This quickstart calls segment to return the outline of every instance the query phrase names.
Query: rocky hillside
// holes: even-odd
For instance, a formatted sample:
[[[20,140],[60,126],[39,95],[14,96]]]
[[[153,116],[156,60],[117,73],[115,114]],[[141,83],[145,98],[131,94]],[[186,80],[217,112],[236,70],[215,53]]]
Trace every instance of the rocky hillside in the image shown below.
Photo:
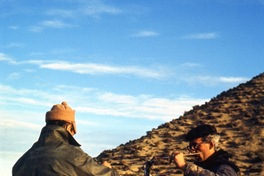
[[[185,112],[183,116],[161,125],[156,128],[149,131],[145,135],[138,139],[132,140],[125,144],[123,144],[112,150],[108,150],[101,153],[97,158],[99,160],[108,160],[118,170],[121,175],[131,175],[139,176],[144,175],[142,167],[145,162],[154,156],[158,156],[152,168],[151,172],[152,176],[159,175],[182,175],[182,172],[176,168],[174,164],[169,164],[168,160],[159,156],[168,156],[172,152],[176,150],[186,152],[187,143],[183,140],[185,135],[191,128],[203,123],[215,125],[218,131],[221,135],[221,142],[220,147],[230,152],[232,159],[240,168],[243,175],[253,175],[257,176],[264,175],[264,146],[263,148],[264,139],[264,72],[251,80],[227,91],[221,93],[203,105],[199,106],[194,106],[192,110]],[[187,161],[192,162],[191,158]]]

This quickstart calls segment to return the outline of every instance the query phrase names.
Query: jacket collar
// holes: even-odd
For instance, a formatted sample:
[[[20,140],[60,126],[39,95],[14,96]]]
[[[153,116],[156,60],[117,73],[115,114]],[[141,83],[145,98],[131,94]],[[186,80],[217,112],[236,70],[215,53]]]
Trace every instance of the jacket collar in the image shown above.
[[[60,126],[54,125],[45,125],[47,126],[43,127],[40,135],[39,141],[46,142],[52,142],[54,140],[62,140],[70,144],[71,145],[77,146],[81,146],[68,131],[64,128]]]

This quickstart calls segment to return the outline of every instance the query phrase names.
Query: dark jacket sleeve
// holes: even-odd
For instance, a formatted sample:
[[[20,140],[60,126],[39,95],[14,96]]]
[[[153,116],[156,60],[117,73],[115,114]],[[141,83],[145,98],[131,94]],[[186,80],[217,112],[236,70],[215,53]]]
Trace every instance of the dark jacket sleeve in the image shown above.
[[[106,176],[120,176],[114,168],[109,168],[96,162],[92,157],[87,154],[83,152],[76,158],[75,165],[76,163],[76,171],[77,175],[91,175],[97,176],[95,175]],[[79,149],[79,150],[83,151],[80,149]]]
[[[212,172],[206,169],[204,169],[194,164],[186,164],[185,170],[184,171],[184,175],[187,176],[238,176],[238,175],[233,168],[228,165],[224,164],[220,165],[217,169],[216,172]]]

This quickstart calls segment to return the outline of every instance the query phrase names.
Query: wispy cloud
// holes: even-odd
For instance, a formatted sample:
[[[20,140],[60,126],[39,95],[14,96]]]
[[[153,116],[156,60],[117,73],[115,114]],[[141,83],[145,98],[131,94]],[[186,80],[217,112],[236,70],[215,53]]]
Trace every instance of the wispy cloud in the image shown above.
[[[48,21],[43,21],[41,24],[41,26],[45,27],[54,28],[65,28],[70,26],[72,25],[69,25],[59,20],[46,20]]]
[[[177,117],[195,105],[204,103],[206,99],[196,99],[185,97],[178,97],[164,98],[151,95],[139,95],[135,96],[129,95],[117,94],[89,88],[77,87],[62,85],[64,86],[55,88],[48,92],[39,90],[29,89],[20,89],[4,85],[0,85],[0,94],[5,103],[1,105],[3,107],[7,105],[18,106],[23,106],[28,111],[35,108],[43,107],[50,108],[49,106],[55,102],[71,100],[72,103],[75,110],[81,113],[96,115],[121,117],[132,118],[136,118],[157,119],[166,121]]]
[[[14,43],[10,43],[3,47],[8,48],[20,48],[24,47],[24,44],[19,42],[12,42]]]
[[[29,60],[18,62],[6,55],[2,53],[0,53],[0,61],[5,61],[10,63],[11,64],[31,64],[36,65],[40,68],[45,69],[57,70],[61,71],[65,71],[82,74],[97,75],[103,74],[122,75],[127,75],[140,77],[145,78],[161,79],[166,78],[170,74],[168,68],[158,67],[146,67],[130,65],[129,66],[123,65],[110,65],[94,63],[73,63],[64,61],[40,60]]]
[[[56,99],[55,97],[51,97],[54,95],[50,95],[49,92],[41,91],[42,90],[28,89],[20,89],[7,85],[0,84],[0,93],[2,101],[2,105],[6,105],[11,104],[16,105],[20,105],[41,106],[49,106],[49,101],[52,101]],[[61,98],[59,95],[58,98]]]
[[[249,78],[241,77],[220,77],[217,79],[221,82],[226,83],[239,83],[244,82],[249,80]]]
[[[38,130],[41,128],[41,125],[38,125],[34,123],[26,122],[10,119],[1,119],[0,123],[0,127],[3,128],[3,127],[5,128],[9,128],[11,130],[13,128],[18,128],[16,127],[25,128],[29,129],[27,128]]]
[[[170,99],[147,96],[142,95],[138,97],[132,97],[137,101],[132,102],[129,100],[128,102],[124,102],[123,95],[114,95],[116,96],[120,96],[121,100],[116,99],[116,100],[108,103],[107,106],[95,106],[97,105],[86,107],[88,106],[80,106],[76,108],[77,111],[85,113],[89,113],[97,115],[112,116],[141,119],[139,118],[152,119],[157,119],[165,121],[168,121],[178,117],[186,111],[190,110],[192,106],[201,104],[206,102],[208,99],[193,99],[189,98],[189,99],[174,98]],[[106,103],[102,99],[102,104]],[[123,103],[118,102],[123,100]]]
[[[44,21],[38,24],[39,25],[32,26],[30,27],[30,31],[35,32],[40,32],[44,30],[45,28],[49,28],[62,29],[67,28],[74,27],[74,25],[68,24],[60,20],[48,20]]]
[[[215,39],[219,37],[219,35],[215,32],[212,32],[208,33],[199,33],[189,34],[182,37],[182,39],[193,39],[202,40],[206,40]]]
[[[90,63],[79,63],[59,62],[54,62],[52,63],[44,63],[40,65],[40,68],[68,71],[77,73],[82,74],[92,74],[90,75],[99,74],[121,74],[132,75],[141,77],[156,78],[161,78],[166,76],[166,71],[164,70],[153,69],[136,66],[116,66],[100,64]]]
[[[47,11],[46,14],[52,16],[57,16],[67,18],[71,17],[75,17],[76,13],[74,10],[58,9],[51,9]]]
[[[220,77],[215,76],[201,75],[199,76],[188,76],[183,78],[184,81],[190,84],[198,84],[196,83],[202,84],[208,86],[213,86],[225,83],[226,84],[235,84],[248,81],[249,79],[250,78],[242,77],[228,77],[218,76]]]
[[[120,9],[113,6],[102,3],[102,1],[91,1],[80,11],[82,11],[84,15],[95,16],[97,16],[101,14],[117,14],[121,13],[121,10]]]
[[[130,65],[126,66],[127,65],[110,65],[94,63],[74,63],[65,61],[57,60],[59,61],[53,60],[29,60],[18,62],[10,57],[0,52],[0,62],[3,61],[7,62],[11,64],[32,64],[37,66],[42,69],[46,69],[62,71],[66,71],[80,74],[95,75],[119,75],[134,76],[143,78],[164,79],[172,79],[175,75],[174,70],[168,67],[156,66],[157,67],[152,66],[146,67]],[[205,66],[198,63],[186,62],[187,63],[180,64],[177,69],[177,74],[183,74],[179,79],[190,84],[202,84],[208,86],[215,86],[223,83],[228,84],[234,84],[244,82],[249,80],[249,78],[243,77],[235,77],[229,76],[231,77],[222,76],[200,75],[196,71],[195,76],[190,75],[186,70],[194,68],[199,68]],[[13,73],[9,75],[10,79],[20,78],[18,73]]]
[[[79,6],[76,7],[78,8],[72,9],[51,9],[46,12],[47,15],[53,16],[66,18],[70,18],[82,16],[88,16],[92,17],[99,18],[101,15],[106,14],[114,15],[122,13],[122,10],[119,8],[112,5],[109,5],[99,0],[95,1],[93,0],[91,1],[83,1],[79,2]]]
[[[7,55],[3,53],[0,53],[0,62],[3,61],[7,62],[12,64],[15,63],[15,60]]]
[[[160,34],[154,31],[143,30],[145,31],[140,31],[132,35],[134,37],[155,37],[160,35]]]
[[[20,78],[20,74],[16,72],[12,73],[9,75],[8,76],[6,79],[9,80],[15,80]]]
[[[18,30],[20,28],[17,26],[9,26],[9,29],[14,30]]]
[[[202,67],[204,66],[198,63],[191,62],[187,62],[182,64],[181,63],[181,67],[186,68],[186,67],[191,68]]]
[[[105,93],[99,96],[99,98],[100,100],[111,103],[115,102],[116,103],[122,104],[124,103],[128,105],[131,104],[137,103],[137,99],[135,97],[128,95],[119,95],[111,93]]]

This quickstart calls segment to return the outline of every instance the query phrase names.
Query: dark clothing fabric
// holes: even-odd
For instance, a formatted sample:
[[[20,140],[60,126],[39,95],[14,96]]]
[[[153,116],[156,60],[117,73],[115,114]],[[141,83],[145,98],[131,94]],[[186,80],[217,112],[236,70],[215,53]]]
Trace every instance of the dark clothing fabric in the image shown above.
[[[57,176],[61,175],[66,176],[118,176],[118,173],[113,169],[100,165],[94,161],[92,157],[85,153],[80,147],[80,146],[70,133],[62,127],[55,125],[48,125],[43,128],[38,141],[19,159],[13,167],[12,174],[14,176]]]
[[[239,169],[233,162],[229,161],[229,156],[228,152],[225,151],[221,149],[222,150],[217,151],[212,155],[204,161],[195,163],[193,164],[187,164],[185,170],[185,175],[192,176],[192,175],[205,176],[238,176],[240,171],[239,170]]]
[[[229,161],[229,156],[228,152],[225,151],[221,149],[222,150],[220,150],[216,152],[212,155],[206,160],[202,162],[197,163],[197,165],[205,169],[207,169],[213,172],[216,172],[218,167],[221,165],[225,164],[232,167],[236,172],[239,172],[239,169],[233,162]]]

